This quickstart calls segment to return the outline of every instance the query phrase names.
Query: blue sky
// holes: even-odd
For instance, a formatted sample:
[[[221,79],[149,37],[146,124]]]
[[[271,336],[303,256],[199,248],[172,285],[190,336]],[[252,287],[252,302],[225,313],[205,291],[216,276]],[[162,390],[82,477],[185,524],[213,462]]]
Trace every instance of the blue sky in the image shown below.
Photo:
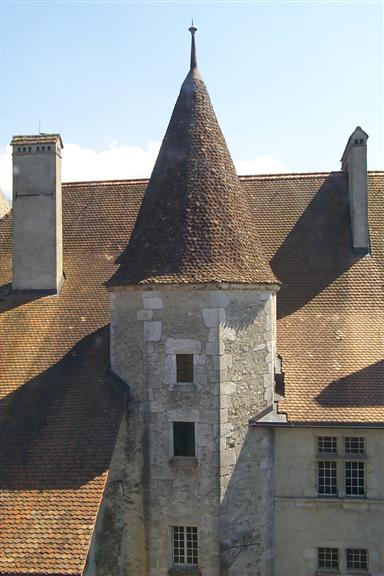
[[[9,193],[9,152],[7,146],[13,134],[37,133],[40,121],[41,131],[62,133],[66,153],[64,179],[121,178],[148,174],[163,136],[182,81],[188,70],[190,37],[187,30],[192,16],[197,26],[198,62],[233,158],[242,172],[279,171],[299,172],[336,170],[349,134],[359,123],[369,134],[369,169],[383,169],[383,2],[113,2],[78,1],[22,2],[1,0],[1,148],[3,152],[1,186]]]

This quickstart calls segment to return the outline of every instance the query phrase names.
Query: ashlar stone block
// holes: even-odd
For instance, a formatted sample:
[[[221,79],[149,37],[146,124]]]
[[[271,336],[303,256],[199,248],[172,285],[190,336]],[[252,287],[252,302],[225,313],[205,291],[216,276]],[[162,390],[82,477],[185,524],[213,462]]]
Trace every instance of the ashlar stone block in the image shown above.
[[[148,321],[152,319],[153,315],[153,311],[151,310],[138,310],[137,313],[137,320],[146,321]]]
[[[224,308],[209,308],[207,309],[203,309],[203,316],[204,322],[207,327],[215,327],[220,324],[225,323],[226,317]]]
[[[159,341],[161,338],[162,327],[162,323],[159,321],[150,321],[146,322],[145,320],[144,325],[144,340],[147,341]]]
[[[143,308],[146,309],[161,309],[163,308],[163,304],[161,298],[157,296],[152,296],[146,295],[145,291],[143,294]]]

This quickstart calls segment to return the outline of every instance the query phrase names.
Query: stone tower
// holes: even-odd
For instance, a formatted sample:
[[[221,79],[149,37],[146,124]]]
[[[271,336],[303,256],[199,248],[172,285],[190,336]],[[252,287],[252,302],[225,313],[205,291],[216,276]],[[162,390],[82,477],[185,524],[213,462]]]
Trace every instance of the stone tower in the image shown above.
[[[63,147],[61,137],[57,134],[41,134],[29,136],[14,136],[11,143],[13,149],[13,290],[42,290],[55,293],[60,290],[63,278],[62,233],[61,151]]]
[[[256,231],[251,225],[242,189],[196,62],[195,28],[191,26],[192,42],[190,71],[183,83],[129,243],[119,260],[119,268],[108,284],[111,294],[111,365],[114,372],[130,386],[130,406],[125,457],[130,482],[125,541],[125,569],[120,572],[131,576],[163,576],[167,574],[191,574],[240,576],[255,575],[258,566],[267,561],[269,542],[267,513],[261,503],[268,489],[268,477],[254,478],[258,445],[249,438],[249,419],[273,404],[275,343],[275,301],[278,282],[264,257]],[[239,545],[243,547],[240,563],[234,558]]]

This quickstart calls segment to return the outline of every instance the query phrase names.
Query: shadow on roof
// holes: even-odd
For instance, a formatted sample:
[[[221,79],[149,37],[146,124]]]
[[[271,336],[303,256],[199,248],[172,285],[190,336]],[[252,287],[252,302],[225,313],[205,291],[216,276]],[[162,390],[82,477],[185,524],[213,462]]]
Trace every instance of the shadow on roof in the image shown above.
[[[6,312],[10,310],[14,309],[45,297],[52,295],[52,291],[39,291],[35,290],[27,291],[12,291],[12,282],[0,286],[0,313]]]
[[[32,490],[74,488],[82,485],[105,471],[108,467],[112,453],[124,399],[110,381],[109,370],[109,325],[106,325],[78,342],[60,361],[0,401],[1,429],[0,488]]]
[[[316,397],[316,401],[321,405],[325,407],[350,407],[357,406],[361,407],[378,406],[383,406],[383,421],[384,419],[384,361],[380,361],[374,364],[341,379],[332,382]]]
[[[278,307],[278,318],[282,318],[291,314],[304,306],[318,294],[324,290],[355,263],[361,256],[356,255],[352,249],[347,183],[345,177],[339,173],[331,173],[320,188],[307,208],[275,254],[270,262],[271,268],[282,283],[277,299]]]

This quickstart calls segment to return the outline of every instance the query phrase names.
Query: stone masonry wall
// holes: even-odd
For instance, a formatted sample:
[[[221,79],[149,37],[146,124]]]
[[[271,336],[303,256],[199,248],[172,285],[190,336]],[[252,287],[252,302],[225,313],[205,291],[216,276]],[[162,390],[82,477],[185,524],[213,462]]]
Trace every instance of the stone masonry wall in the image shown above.
[[[272,518],[271,513],[271,493],[273,436],[267,431],[262,432],[250,429],[248,423],[260,410],[271,405],[273,401],[275,347],[276,343],[275,326],[275,294],[268,291],[243,290],[221,295],[226,321],[220,329],[220,343],[223,353],[220,357],[221,378],[220,383],[220,489],[221,493],[220,524],[222,575],[235,576],[268,575],[270,571]]]
[[[127,415],[121,428],[89,563],[98,568],[86,576],[165,576],[172,565],[172,526],[197,526],[199,537],[199,569],[193,573],[205,576],[246,576],[267,575],[267,558],[270,553],[270,521],[268,510],[271,441],[269,432],[249,429],[249,420],[262,408],[271,404],[273,392],[274,325],[274,296],[260,288],[226,287],[219,289],[188,286],[149,290],[128,289],[112,293],[111,360],[113,371],[131,387]],[[195,424],[196,457],[175,457],[173,453],[173,422],[192,420]],[[194,354],[194,383],[176,382],[176,354]]]

